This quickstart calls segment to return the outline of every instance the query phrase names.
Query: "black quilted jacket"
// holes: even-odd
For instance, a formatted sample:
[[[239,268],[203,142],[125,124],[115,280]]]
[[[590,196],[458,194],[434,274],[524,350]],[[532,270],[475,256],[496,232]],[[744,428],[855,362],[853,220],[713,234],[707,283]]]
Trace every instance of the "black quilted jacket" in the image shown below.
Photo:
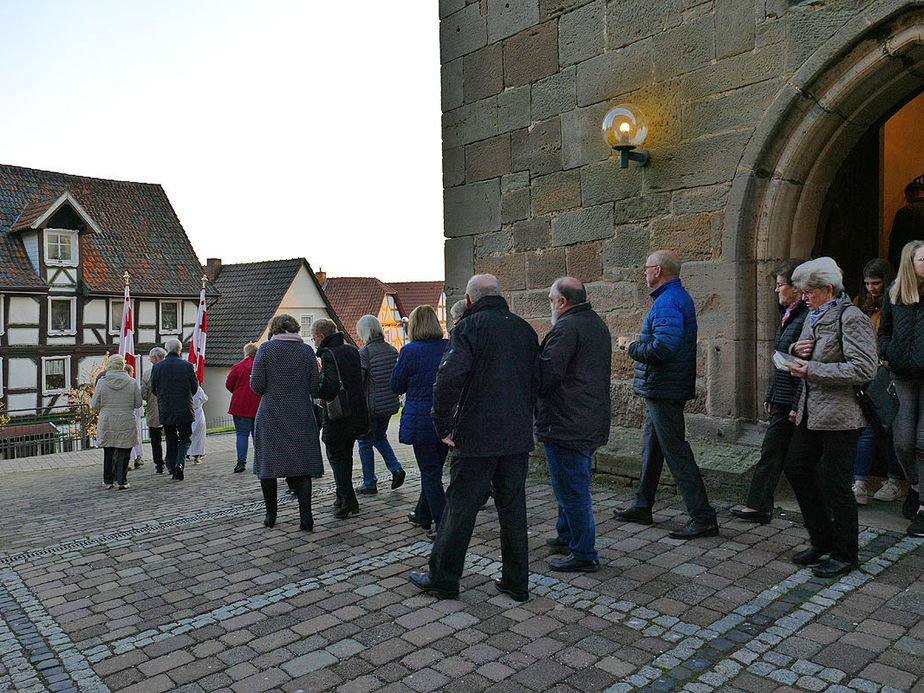
[[[780,371],[774,368],[772,378],[765,398],[765,402],[790,406],[793,411],[797,409],[802,386],[802,381],[793,377],[787,372]],[[805,320],[809,311],[805,303],[800,300],[790,313],[786,323],[779,328],[774,345],[774,349],[788,354],[790,346],[798,340]],[[779,306],[781,318],[785,310],[784,306]]]
[[[890,293],[888,289],[885,294],[878,333],[881,358],[888,362],[889,369],[897,376],[908,379],[924,378],[924,300],[912,305],[892,304],[890,300]]]
[[[362,369],[364,386],[366,388],[367,404],[370,416],[375,418],[390,417],[399,410],[399,398],[390,388],[390,378],[398,357],[398,351],[390,344],[386,343],[383,337],[372,339],[359,351]]]

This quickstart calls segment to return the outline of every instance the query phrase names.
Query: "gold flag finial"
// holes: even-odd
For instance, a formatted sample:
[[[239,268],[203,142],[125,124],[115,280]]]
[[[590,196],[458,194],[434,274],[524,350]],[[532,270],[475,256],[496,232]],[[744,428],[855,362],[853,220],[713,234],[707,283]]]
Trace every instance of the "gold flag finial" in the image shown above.
[[[126,285],[129,283],[130,275],[128,271],[126,270],[123,275],[124,284]]]
[[[208,281],[208,277],[204,272],[201,278],[201,287],[204,289]]]

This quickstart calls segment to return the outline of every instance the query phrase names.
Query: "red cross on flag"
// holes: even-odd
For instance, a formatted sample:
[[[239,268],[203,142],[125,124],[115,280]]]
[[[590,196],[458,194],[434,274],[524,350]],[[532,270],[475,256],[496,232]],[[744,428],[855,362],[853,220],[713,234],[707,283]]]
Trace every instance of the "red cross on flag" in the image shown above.
[[[118,354],[124,357],[126,363],[132,367],[132,374],[135,375],[135,362],[133,330],[134,328],[127,271],[124,276],[124,297]]]
[[[200,295],[200,299],[195,328],[189,345],[188,354],[188,360],[193,363],[196,370],[198,381],[203,383],[204,373],[204,364],[206,344],[207,322],[207,315],[205,295],[205,280],[203,280]]]

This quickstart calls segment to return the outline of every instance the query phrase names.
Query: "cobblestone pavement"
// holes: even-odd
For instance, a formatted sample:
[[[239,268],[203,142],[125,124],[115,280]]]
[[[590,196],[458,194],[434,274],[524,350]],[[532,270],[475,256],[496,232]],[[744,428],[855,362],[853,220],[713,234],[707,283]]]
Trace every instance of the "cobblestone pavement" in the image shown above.
[[[414,469],[402,489],[391,491],[383,467],[378,495],[361,498],[360,516],[341,522],[330,517],[331,475],[314,483],[315,532],[299,532],[296,503],[284,500],[276,528],[265,529],[259,487],[251,472],[233,475],[233,435],[209,437],[210,454],[179,483],[154,474],[151,463],[130,474],[130,491],[104,490],[99,465],[4,474],[0,491],[0,690],[160,691],[465,690],[907,691],[924,689],[924,551],[920,541],[881,529],[861,528],[863,570],[837,581],[817,579],[788,561],[793,550],[804,545],[804,530],[782,517],[763,527],[741,523],[722,513],[721,536],[682,543],[666,534],[683,520],[682,504],[669,495],[656,506],[654,527],[618,523],[611,512],[630,498],[629,489],[594,489],[602,570],[594,574],[557,574],[547,570],[544,539],[553,535],[556,504],[547,483],[528,483],[532,599],[522,605],[495,593],[490,579],[499,576],[499,540],[493,507],[479,514],[459,599],[442,601],[419,593],[407,582],[407,573],[425,567],[429,546],[422,531],[405,521],[420,489]],[[400,446],[399,457],[410,460],[409,449]]]

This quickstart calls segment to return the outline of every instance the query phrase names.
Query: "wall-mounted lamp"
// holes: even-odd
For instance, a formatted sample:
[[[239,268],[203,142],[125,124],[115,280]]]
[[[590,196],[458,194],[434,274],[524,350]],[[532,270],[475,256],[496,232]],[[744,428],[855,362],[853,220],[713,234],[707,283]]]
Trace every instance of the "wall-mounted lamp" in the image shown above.
[[[630,160],[636,161],[638,166],[644,166],[650,162],[650,154],[647,150],[637,149],[645,140],[648,130],[647,120],[639,109],[631,104],[619,104],[610,110],[606,115],[602,123],[602,133],[607,144],[620,153],[620,168],[627,168]]]

